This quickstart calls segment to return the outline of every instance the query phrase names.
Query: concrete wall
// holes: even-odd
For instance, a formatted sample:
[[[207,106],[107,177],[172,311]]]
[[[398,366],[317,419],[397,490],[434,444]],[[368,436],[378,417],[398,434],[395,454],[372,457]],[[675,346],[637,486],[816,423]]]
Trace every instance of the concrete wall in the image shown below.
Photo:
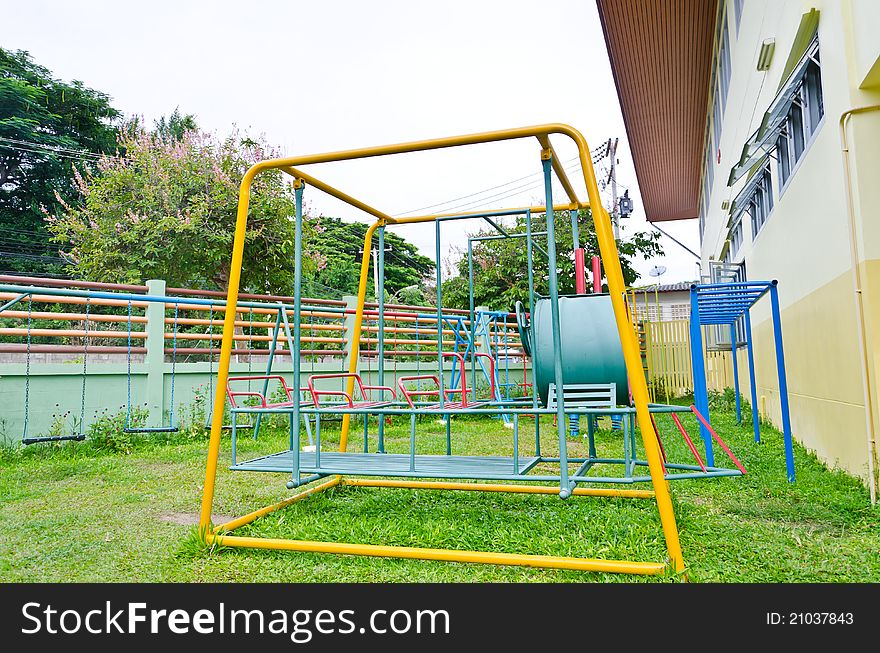
[[[54,419],[71,412],[63,418],[68,435],[74,432],[73,418],[79,421],[82,383],[82,363],[32,364],[29,384],[30,404],[28,432],[30,437],[48,434]],[[87,425],[103,414],[114,414],[125,410],[127,399],[127,366],[123,364],[89,365],[86,380],[86,397],[85,412]],[[209,363],[181,363],[176,366],[174,397],[175,423],[203,422],[206,418],[203,401],[196,406],[196,394],[206,397],[216,378],[217,366],[213,366],[213,378],[209,371]],[[8,442],[21,439],[24,419],[25,364],[3,364],[0,374],[0,439]],[[418,369],[415,363],[396,363],[388,359],[385,366],[385,385],[396,387],[396,376],[436,372],[437,361],[422,361]],[[143,364],[134,364],[132,370],[131,385],[132,405],[143,407],[148,397],[148,373]],[[171,400],[171,363],[165,363],[161,383],[162,407],[153,411],[154,424],[168,423]],[[301,387],[306,387],[309,375],[342,372],[343,362],[341,358],[331,362],[302,362]],[[246,363],[232,364],[231,375],[261,374],[265,371],[265,357],[254,357],[251,367]],[[365,385],[378,383],[376,360],[361,363],[361,375]],[[288,359],[273,366],[273,373],[281,373],[291,385],[292,369]],[[522,382],[522,365],[510,363],[510,381]],[[503,363],[498,372],[500,383],[506,379]],[[446,364],[446,379],[448,384],[451,364]],[[259,390],[256,382],[252,389]],[[482,376],[478,373],[478,386]]]
[[[871,456],[878,463],[876,448],[869,443],[850,237],[847,187],[852,188],[858,265],[862,275],[867,321],[869,380],[875,378],[880,360],[880,219],[880,112],[854,117],[849,131],[851,178],[845,176],[839,118],[852,107],[880,103],[880,89],[863,86],[880,53],[877,31],[880,3],[857,0],[782,0],[770,3],[746,1],[738,35],[735,26],[732,1],[728,2],[733,70],[720,141],[721,161],[715,168],[701,250],[704,264],[719,257],[726,239],[728,214],[721,202],[732,200],[745,184],[743,179],[730,188],[725,185],[731,168],[739,158],[744,142],[757,127],[776,93],[801,16],[812,8],[820,10],[819,37],[825,116],[788,183],[781,189],[773,162],[774,208],[757,236],[744,224],[744,243],[732,262],[745,261],[749,279],[778,279],[794,436],[827,462],[867,479]],[[781,418],[768,299],[753,308],[758,394],[765,398],[769,415],[778,424]],[[775,53],[769,71],[758,72],[755,65],[761,42],[775,37]]]
[[[151,301],[145,307],[145,354],[131,354],[129,375],[129,356],[124,353],[88,353],[85,377],[85,408],[82,412],[83,354],[31,353],[29,368],[24,353],[2,353],[0,360],[0,440],[14,441],[22,438],[27,414],[27,437],[81,433],[80,418],[83,413],[86,427],[103,415],[125,413],[128,405],[147,412],[145,427],[167,426],[173,419],[174,425],[204,423],[205,409],[214,403],[206,400],[216,388],[217,363],[178,361],[175,366],[167,352],[165,302]],[[343,327],[332,332],[343,334],[334,341],[336,354],[305,355],[301,364],[300,386],[305,389],[310,375],[348,371],[354,336],[354,316],[339,314],[334,320]],[[439,374],[436,356],[424,356],[417,362],[389,356],[384,362],[384,385],[397,388],[397,377],[421,374]],[[234,376],[266,374],[269,355],[252,355],[249,363],[246,355],[233,355],[230,373]],[[499,384],[522,384],[524,372],[521,358],[500,361],[497,376]],[[281,339],[271,372],[285,376],[288,386],[292,385],[292,361],[283,341]],[[378,362],[375,357],[363,357],[357,363],[364,385],[379,385]],[[147,282],[148,294],[155,298],[165,296],[165,283],[159,279]],[[476,375],[478,396],[487,396],[488,384],[478,366]],[[442,372],[448,388],[454,360],[446,357]],[[343,380],[326,380],[320,389],[341,390]],[[342,298],[350,309],[356,307],[356,297],[347,296]],[[248,388],[245,384],[232,389],[263,390],[258,381]],[[270,382],[269,396],[281,388],[277,382]],[[435,346],[436,336],[429,335],[425,343]],[[478,351],[486,351],[486,342],[478,341]],[[303,348],[315,346],[305,340]],[[303,335],[311,333],[307,324]],[[468,386],[473,383],[468,373]],[[59,329],[67,325],[61,320]]]

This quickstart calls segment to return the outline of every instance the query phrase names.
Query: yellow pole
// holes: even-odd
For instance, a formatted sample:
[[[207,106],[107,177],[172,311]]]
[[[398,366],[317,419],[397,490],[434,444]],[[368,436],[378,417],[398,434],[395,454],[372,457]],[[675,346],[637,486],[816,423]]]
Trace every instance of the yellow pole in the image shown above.
[[[348,369],[349,373],[356,373],[359,359],[359,350],[367,285],[369,274],[371,240],[374,232],[383,223],[380,219],[368,228],[365,235],[360,274],[355,321],[351,341],[352,350]],[[347,413],[343,416],[341,429],[339,451],[346,451],[351,418],[351,414]],[[349,396],[353,396],[354,386],[354,378],[348,378],[347,391]]]
[[[342,480],[342,486],[385,488],[453,490],[462,491],[494,492],[559,495],[559,487],[524,485],[460,482],[441,482],[377,479],[346,478]],[[651,490],[608,488],[592,488],[576,487],[571,493],[576,496],[631,498],[640,498],[647,499],[654,498],[655,492]]]
[[[211,515],[222,426],[226,400],[226,385],[228,377],[233,340],[234,327],[243,256],[250,188],[254,177],[261,171],[271,167],[268,163],[262,162],[250,168],[245,174],[241,182],[227,295],[227,300],[223,324],[223,331],[213,412],[199,525],[201,536],[206,537],[211,524]]]
[[[665,573],[665,563],[628,561],[487,552],[477,551],[420,548],[346,543],[342,542],[323,542],[249,537],[229,535],[216,535],[213,541],[222,546],[306,552],[314,552],[396,558],[520,566],[563,569],[584,571],[649,575],[659,575]]]
[[[684,562],[669,487],[665,480],[657,436],[653,427],[648,407],[649,399],[646,380],[642,370],[637,337],[627,318],[624,303],[625,284],[609,215],[603,208],[587,143],[580,133],[569,127],[566,132],[577,142],[584,176],[593,216],[600,253],[604,264],[616,322],[621,341],[630,387],[647,456],[650,474],[656,495],[657,504],[669,554],[673,567],[678,572],[684,572]]]
[[[342,476],[336,476],[328,481],[298,493],[291,497],[275,504],[262,508],[225,523],[215,528],[215,532],[231,531],[250,523],[261,517],[288,506],[307,497],[340,484],[342,481]]]

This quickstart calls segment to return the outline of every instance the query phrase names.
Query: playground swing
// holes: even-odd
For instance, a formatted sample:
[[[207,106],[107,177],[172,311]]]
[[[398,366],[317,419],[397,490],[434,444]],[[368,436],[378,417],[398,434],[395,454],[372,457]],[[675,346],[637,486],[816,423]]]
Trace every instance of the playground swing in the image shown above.
[[[85,333],[83,339],[83,360],[79,428],[79,433],[70,435],[52,436],[27,437],[30,402],[30,375],[31,339],[33,296],[28,294],[26,350],[25,394],[24,403],[24,424],[21,442],[25,445],[54,442],[71,441],[82,441],[86,439],[85,430],[85,409],[89,327],[90,305],[88,297],[85,302]]]
[[[246,376],[228,376],[226,386],[226,396],[230,410],[232,424],[223,424],[221,429],[231,431],[232,458],[236,460],[237,450],[237,432],[240,428],[253,430],[253,440],[257,439],[265,412],[291,407],[294,402],[301,404],[305,402],[304,396],[309,391],[300,389],[298,402],[294,396],[283,375],[271,373],[271,363],[278,345],[279,328],[283,322],[286,326],[286,307],[281,305],[277,307],[278,313],[274,333],[270,338],[269,363],[265,374],[254,374],[252,362],[253,319],[254,311],[253,305],[249,309],[248,367]],[[301,413],[301,421],[305,428],[309,444],[303,447],[303,451],[308,452],[314,451],[314,441],[311,423],[307,414]],[[275,399],[268,394],[270,381],[275,381],[281,394],[280,400]],[[254,381],[262,381],[262,389],[258,391],[253,390],[252,385]],[[249,422],[238,423],[238,414],[247,414]],[[237,389],[232,386],[247,382],[247,389]],[[213,377],[212,357],[209,361],[209,374]],[[293,431],[293,420],[290,419],[290,430]],[[314,373],[314,359],[311,364],[311,368]],[[246,398],[242,403],[238,403],[241,397]]]
[[[208,393],[206,397],[206,410],[205,408],[206,420],[204,426],[205,430],[210,430],[213,411],[212,397],[214,396],[213,387],[214,370],[213,369],[213,337],[214,315],[213,305],[209,310],[209,326],[208,333],[209,337],[208,356],[209,369],[208,382]],[[255,428],[252,423],[236,424],[237,429],[249,430]],[[231,430],[233,425],[225,423],[222,427],[223,430]]]
[[[672,464],[664,459],[651,413],[692,412],[684,406],[650,404],[636,337],[625,314],[623,277],[608,213],[603,210],[588,146],[581,133],[566,125],[554,124],[315,155],[262,161],[250,169],[242,181],[232,259],[240,266],[245,249],[249,189],[256,173],[276,169],[293,176],[296,205],[292,347],[294,396],[300,388],[301,356],[295,354],[301,342],[303,189],[309,184],[368,213],[376,219],[365,234],[347,373],[312,375],[308,381],[313,406],[293,401],[283,406],[240,409],[263,414],[288,413],[293,424],[303,415],[315,417],[315,451],[301,452],[298,429],[291,429],[288,449],[238,463],[233,455],[231,470],[285,474],[288,490],[322,482],[279,502],[216,526],[211,522],[223,415],[213,414],[199,526],[204,542],[223,546],[645,574],[685,571],[667,479],[741,475],[743,470]],[[236,529],[313,494],[335,486],[456,490],[556,495],[564,500],[574,496],[621,497],[656,500],[667,553],[665,560],[641,561],[405,547],[328,541],[263,538],[232,534]],[[492,383],[490,400],[468,397],[465,355],[453,324],[456,352],[444,351],[440,225],[445,221],[484,218],[505,238],[526,238],[532,342],[524,339],[523,346],[532,350],[531,398],[496,398],[497,387]],[[544,205],[504,210],[394,218],[362,203],[300,170],[297,166],[531,138],[538,140],[545,193]],[[384,385],[384,228],[433,221],[436,231],[437,310],[436,373],[397,378],[397,391]],[[591,465],[620,463],[569,452],[566,421],[570,414],[606,415],[620,413],[637,418],[645,459],[630,461],[648,469],[645,476],[592,475]],[[585,296],[559,296],[554,213],[592,207],[601,256],[606,264],[609,292]],[[448,433],[452,416],[489,416],[501,413],[511,415],[513,455],[452,455]],[[409,453],[361,453],[347,448],[351,420],[374,415],[381,419],[397,415],[410,421]],[[378,386],[364,386],[358,370],[363,321],[374,312],[365,308],[372,238],[378,236]],[[612,408],[582,408],[567,404],[564,391],[553,407],[546,406],[547,387],[592,382],[570,374],[570,368],[616,385]],[[579,200],[550,143],[550,135],[565,135],[577,146],[589,202]],[[417,419],[429,416],[447,418],[447,454],[416,453]],[[547,236],[548,296],[535,303],[532,251],[534,235]],[[344,418],[337,451],[321,447],[320,420],[340,415]],[[556,416],[558,451],[541,452],[541,415]],[[535,416],[535,451],[520,449],[520,417]],[[224,328],[218,384],[223,385],[234,344],[233,333]],[[525,215],[525,234],[503,232],[492,219],[508,215]],[[236,311],[239,277],[232,275],[227,295],[226,320]],[[555,205],[551,194],[554,171],[569,198],[569,204]],[[532,232],[532,211],[544,213],[545,232]],[[315,391],[314,381],[336,379],[341,388]],[[430,391],[412,391],[405,383],[423,380]],[[619,485],[648,482],[652,489],[631,489]],[[487,339],[488,348],[501,349],[496,333]],[[479,352],[491,363],[490,378],[496,379],[492,353]],[[418,394],[436,395],[436,401],[422,402]],[[457,370],[458,388],[446,379]],[[632,401],[626,396],[627,378],[631,379]],[[364,390],[382,391],[368,398]],[[670,475],[670,468],[687,472]]]
[[[132,302],[130,298],[127,303],[127,391],[126,414],[123,432],[132,434],[141,433],[175,433],[179,431],[174,422],[174,406],[176,371],[179,310],[179,304],[175,303],[173,328],[172,370],[171,377],[169,422],[168,426],[150,427],[133,427],[131,418],[132,408],[132,394],[131,390],[132,382]],[[163,366],[164,364],[164,350],[163,352]]]

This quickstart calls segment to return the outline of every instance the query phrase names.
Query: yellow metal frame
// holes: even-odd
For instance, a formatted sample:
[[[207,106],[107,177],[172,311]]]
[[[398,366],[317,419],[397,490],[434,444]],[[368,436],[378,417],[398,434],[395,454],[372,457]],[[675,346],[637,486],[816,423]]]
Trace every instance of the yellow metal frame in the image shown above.
[[[638,339],[627,314],[624,281],[610,219],[601,202],[588,144],[581,133],[568,125],[556,123],[537,126],[263,161],[249,168],[241,182],[217,382],[200,517],[200,532],[206,542],[223,546],[524,566],[638,574],[663,574],[668,568],[683,574],[684,563],[668,484],[664,477],[659,447],[648,409],[648,392],[639,354]],[[213,528],[211,520],[228,377],[244,247],[250,191],[255,175],[268,170],[280,170],[294,177],[296,185],[309,184],[377,218],[365,234],[352,343],[360,342],[369,268],[371,239],[377,227],[435,221],[442,215],[430,215],[396,219],[301,171],[301,166],[536,137],[543,158],[551,157],[553,169],[570,201],[552,209],[571,210],[591,208],[633,397],[654,491],[576,488],[573,495],[655,498],[668,550],[667,562],[643,562],[404,547],[233,536],[228,532],[326,488],[344,485],[364,487],[425,488],[498,492],[557,493],[559,488],[540,486],[348,479],[337,476],[281,502]],[[550,143],[550,135],[566,136],[576,144],[589,201],[579,200]],[[344,416],[339,450],[346,451],[350,416]],[[357,357],[351,356],[350,372],[356,371]],[[532,207],[537,213],[546,207]]]

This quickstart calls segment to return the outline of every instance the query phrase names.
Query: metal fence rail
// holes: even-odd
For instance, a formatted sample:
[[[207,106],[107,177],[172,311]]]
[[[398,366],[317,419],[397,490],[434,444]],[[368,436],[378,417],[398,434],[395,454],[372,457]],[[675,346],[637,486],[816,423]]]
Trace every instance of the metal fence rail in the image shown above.
[[[162,280],[153,280],[144,285],[118,284],[0,275],[0,438],[15,440],[24,420],[23,401],[27,390],[31,400],[30,429],[34,434],[49,431],[79,399],[81,380],[87,377],[87,417],[94,420],[106,410],[115,411],[127,404],[126,386],[130,386],[137,404],[149,410],[148,425],[158,425],[170,409],[172,378],[178,377],[174,404],[204,403],[205,389],[212,386],[222,335],[225,292],[165,287]],[[274,370],[289,374],[293,363],[287,343],[277,327],[282,312],[292,319],[292,297],[244,294],[238,305],[234,331],[233,370],[235,374],[260,374],[264,369],[272,343],[276,343]],[[340,299],[303,298],[301,360],[303,380],[311,373],[336,373],[346,368],[353,353],[354,296]],[[384,357],[390,361],[386,373],[404,375],[418,372],[427,357],[437,357],[437,307],[385,304]],[[366,380],[377,373],[379,329],[377,304],[368,305],[357,355],[360,372]],[[490,336],[522,351],[516,328],[497,328]],[[468,311],[444,310],[443,316],[470,330]],[[456,332],[443,321],[443,348],[455,348]],[[518,379],[528,372],[521,359],[512,375]]]

